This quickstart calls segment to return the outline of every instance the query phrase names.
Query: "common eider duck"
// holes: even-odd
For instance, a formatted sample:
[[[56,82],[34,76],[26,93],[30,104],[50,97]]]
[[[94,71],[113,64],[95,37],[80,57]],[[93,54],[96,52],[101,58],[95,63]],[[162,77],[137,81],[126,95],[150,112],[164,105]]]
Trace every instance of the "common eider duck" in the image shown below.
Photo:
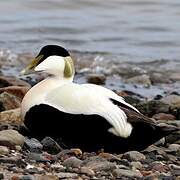
[[[47,45],[42,48],[37,56],[33,59],[32,63],[23,70],[22,73],[26,74],[33,71],[36,72],[44,72],[49,74],[50,76],[37,84],[30,89],[25,96],[22,101],[21,111],[23,120],[26,127],[32,136],[41,139],[46,136],[58,139],[67,147],[78,147],[85,151],[96,151],[102,149],[109,152],[122,152],[130,150],[141,150],[167,135],[174,130],[173,128],[161,127],[156,124],[153,120],[141,114],[136,108],[124,101],[124,99],[112,91],[104,87],[93,84],[78,84],[73,81],[75,71],[72,59],[68,51],[63,47],[56,45]]]

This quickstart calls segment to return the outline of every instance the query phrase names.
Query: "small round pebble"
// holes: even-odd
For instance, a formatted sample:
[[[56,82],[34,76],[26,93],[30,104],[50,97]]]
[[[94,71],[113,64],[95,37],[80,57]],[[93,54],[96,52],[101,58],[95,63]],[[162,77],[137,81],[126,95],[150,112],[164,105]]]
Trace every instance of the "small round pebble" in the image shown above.
[[[86,167],[81,167],[80,172],[83,174],[85,174],[89,176],[94,176],[95,174],[95,172],[93,170]]]
[[[20,179],[21,180],[36,180],[36,178],[32,175],[23,175],[25,176],[21,176]]]
[[[9,149],[5,146],[0,146],[0,155],[5,155],[9,154]]]
[[[132,163],[131,161],[131,165],[134,169],[138,169],[138,170],[142,169],[143,165],[142,166],[141,162],[137,161],[133,161]]]
[[[131,170],[120,169],[116,169],[113,171],[113,175],[117,178],[122,178],[122,176],[128,177],[131,178],[139,178],[143,177],[141,173],[139,171]]]

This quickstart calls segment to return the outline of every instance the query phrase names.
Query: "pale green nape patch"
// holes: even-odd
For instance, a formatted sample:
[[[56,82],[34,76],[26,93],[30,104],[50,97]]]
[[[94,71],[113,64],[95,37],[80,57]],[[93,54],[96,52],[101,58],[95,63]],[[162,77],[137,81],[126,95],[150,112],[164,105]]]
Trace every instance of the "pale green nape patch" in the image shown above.
[[[74,74],[74,66],[72,58],[69,56],[70,57],[66,57],[64,58],[65,62],[64,75],[64,77],[69,78],[73,76]]]

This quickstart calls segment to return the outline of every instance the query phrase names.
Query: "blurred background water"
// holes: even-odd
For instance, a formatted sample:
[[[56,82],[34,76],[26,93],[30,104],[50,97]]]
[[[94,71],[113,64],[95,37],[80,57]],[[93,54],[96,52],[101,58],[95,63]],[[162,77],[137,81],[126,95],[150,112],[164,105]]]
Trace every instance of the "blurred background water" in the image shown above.
[[[96,62],[95,67],[98,63],[101,68],[105,67],[107,71],[117,65],[120,75],[127,74],[135,75],[142,74],[154,71],[163,73],[171,71],[175,72],[179,72],[180,62],[180,0],[112,0],[108,1],[98,0],[36,0],[0,0],[0,50],[1,64],[7,61],[11,62],[0,70],[6,74],[15,75],[21,68],[21,59],[27,56],[28,53],[32,55],[36,54],[43,45],[50,44],[59,44],[69,49],[81,63],[86,60],[86,64]],[[16,65],[12,68],[8,68],[12,63]],[[14,63],[20,62],[18,65]]]
[[[135,61],[144,61],[150,59],[160,59],[164,58],[169,59],[180,59],[180,0],[174,0],[114,0],[108,1],[98,0],[75,0],[25,0],[0,0],[0,48],[9,49],[16,52],[37,52],[44,44],[60,44],[71,50],[79,52],[86,52],[103,54],[106,53],[115,55]]]

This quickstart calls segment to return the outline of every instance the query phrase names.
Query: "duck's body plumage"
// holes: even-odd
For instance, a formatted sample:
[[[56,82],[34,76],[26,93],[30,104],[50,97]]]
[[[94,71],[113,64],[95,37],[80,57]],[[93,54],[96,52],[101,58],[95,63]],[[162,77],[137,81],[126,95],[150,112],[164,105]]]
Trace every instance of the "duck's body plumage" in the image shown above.
[[[35,70],[42,71],[46,71],[53,75],[31,88],[29,92],[25,96],[22,102],[22,116],[25,124],[31,134],[32,135],[38,138],[42,138],[46,136],[50,136],[61,140],[66,146],[73,147],[78,147],[84,150],[98,150],[102,148],[109,151],[121,152],[128,150],[139,150],[145,148],[165,135],[170,131],[165,131],[161,128],[152,120],[140,114],[138,110],[129,104],[125,102],[123,98],[119,96],[112,91],[103,87],[92,84],[78,84],[73,82],[73,69],[71,59],[67,58],[63,59],[53,55],[59,47],[49,47],[54,50],[50,54],[50,59],[47,54],[44,62],[42,59],[38,60]],[[40,50],[40,57],[42,58],[45,49]],[[58,64],[57,68],[54,60],[52,61],[54,57]],[[63,55],[69,55],[66,51]],[[53,68],[48,67],[49,64]],[[61,70],[59,73],[58,68]]]
[[[22,102],[22,114],[26,114],[29,109],[36,105],[45,104],[55,108],[62,112],[70,114],[96,115],[103,117],[105,121],[107,121],[113,126],[107,131],[111,131],[118,136],[127,137],[130,135],[132,127],[127,121],[127,118],[124,112],[120,108],[113,104],[112,99],[127,106],[128,108],[138,112],[134,107],[125,102],[122,98],[106,88],[91,84],[77,84],[70,81],[65,82],[60,79],[56,79],[52,77],[38,84],[29,91],[25,97]],[[86,119],[83,120],[86,121]]]

